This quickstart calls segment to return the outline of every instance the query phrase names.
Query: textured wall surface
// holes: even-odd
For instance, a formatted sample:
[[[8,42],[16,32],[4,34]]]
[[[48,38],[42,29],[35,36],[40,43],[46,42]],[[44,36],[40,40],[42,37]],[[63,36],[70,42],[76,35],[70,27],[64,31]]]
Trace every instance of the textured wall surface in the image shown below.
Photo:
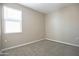
[[[2,4],[0,4],[0,51],[2,47],[2,45],[1,34],[1,28],[2,30],[1,26],[2,14]]]
[[[45,30],[44,26],[45,28],[44,24],[45,26],[44,21],[44,14],[38,12],[28,8],[25,8],[25,7],[18,4],[4,4],[4,6],[6,6],[20,10],[22,10],[22,33],[9,33],[11,34],[4,33],[3,36],[3,48],[6,48],[18,45],[26,43],[37,40],[44,38],[44,34]]]
[[[50,39],[63,42],[73,44],[79,46],[79,5],[72,5],[74,6],[70,6],[63,8],[62,9],[55,12],[47,15],[46,18],[46,35],[47,33],[46,37]]]

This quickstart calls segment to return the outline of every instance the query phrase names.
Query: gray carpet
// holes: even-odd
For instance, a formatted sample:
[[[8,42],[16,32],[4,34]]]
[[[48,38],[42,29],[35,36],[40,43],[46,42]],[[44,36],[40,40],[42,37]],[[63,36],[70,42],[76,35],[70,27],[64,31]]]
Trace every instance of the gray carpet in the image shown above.
[[[67,45],[60,43],[55,42],[47,40],[41,40],[41,41],[27,45],[17,48],[5,51],[3,52],[8,53],[7,56],[79,56],[79,47],[78,47]]]

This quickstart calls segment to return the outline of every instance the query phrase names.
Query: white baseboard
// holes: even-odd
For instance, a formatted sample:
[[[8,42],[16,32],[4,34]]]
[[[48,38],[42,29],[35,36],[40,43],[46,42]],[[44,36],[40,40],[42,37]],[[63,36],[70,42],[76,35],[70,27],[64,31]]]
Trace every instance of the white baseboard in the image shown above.
[[[69,43],[61,41],[50,39],[48,38],[44,38],[47,40],[54,41],[55,42],[62,43],[68,45],[79,47],[79,45]]]
[[[30,42],[26,43],[15,46],[14,46],[7,48],[2,49],[1,52],[11,49],[20,47],[26,45],[37,42],[45,39],[39,39],[41,40],[37,40]]]
[[[68,45],[79,47],[79,45],[69,43],[60,41],[47,38],[42,38],[44,39],[37,40],[30,42],[22,44],[16,46],[8,47],[10,48],[5,48],[0,51],[1,52],[11,49],[20,47],[26,45],[37,42],[43,40],[48,40],[56,42],[61,43]]]

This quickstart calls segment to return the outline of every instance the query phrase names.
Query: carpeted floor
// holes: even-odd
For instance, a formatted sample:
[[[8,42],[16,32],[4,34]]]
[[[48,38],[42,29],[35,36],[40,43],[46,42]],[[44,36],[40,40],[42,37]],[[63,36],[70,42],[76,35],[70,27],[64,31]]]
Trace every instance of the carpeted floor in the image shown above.
[[[79,47],[78,47],[67,45],[60,43],[55,42],[47,40],[41,40],[41,41],[27,45],[17,48],[5,51],[5,53],[8,53],[7,57],[8,56],[79,56]]]

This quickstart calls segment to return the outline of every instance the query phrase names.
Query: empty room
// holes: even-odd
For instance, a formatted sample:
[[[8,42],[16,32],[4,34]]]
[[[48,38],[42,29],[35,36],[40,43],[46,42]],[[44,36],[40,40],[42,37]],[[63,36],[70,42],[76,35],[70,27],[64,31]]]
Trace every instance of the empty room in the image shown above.
[[[0,3],[0,56],[79,56],[79,3]]]

